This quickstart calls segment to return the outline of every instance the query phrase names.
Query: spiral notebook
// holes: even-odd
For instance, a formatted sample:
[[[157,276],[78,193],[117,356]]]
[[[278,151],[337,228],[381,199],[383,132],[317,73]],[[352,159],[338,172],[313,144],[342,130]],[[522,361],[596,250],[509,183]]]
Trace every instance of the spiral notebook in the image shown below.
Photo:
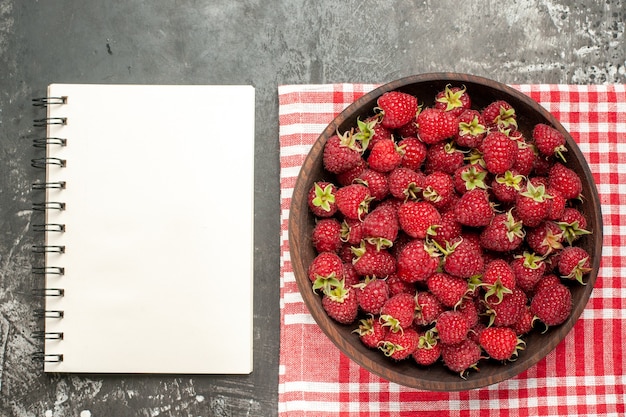
[[[45,308],[38,313],[43,320],[44,351],[38,355],[46,372],[218,374],[244,374],[252,372],[253,220],[254,121],[255,101],[253,86],[52,84],[48,88],[48,97],[36,100],[48,112],[34,125],[45,126],[46,136],[35,140],[35,146],[46,148],[46,155],[33,160],[33,166],[46,169],[45,182],[33,184],[45,194],[45,201],[35,202],[34,209],[45,212],[44,223],[32,226],[45,234],[45,244],[35,248],[44,264],[33,269],[44,276]]]

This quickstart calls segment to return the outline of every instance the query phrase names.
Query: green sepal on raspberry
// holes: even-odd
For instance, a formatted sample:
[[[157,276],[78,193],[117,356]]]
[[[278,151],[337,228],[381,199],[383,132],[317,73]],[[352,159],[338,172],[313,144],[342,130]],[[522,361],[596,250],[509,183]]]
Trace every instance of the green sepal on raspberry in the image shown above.
[[[393,246],[393,242],[392,240],[381,237],[368,237],[370,238],[365,238],[366,241],[372,245],[375,246],[377,251],[379,251],[383,249],[387,249]]]
[[[333,293],[333,290],[337,288],[344,288],[343,280],[339,280],[333,272],[330,276],[325,276],[317,275],[315,280],[313,283],[312,288],[314,292],[321,290],[324,294],[336,296],[342,295],[337,292]]]
[[[357,328],[352,332],[357,334],[364,345],[375,350],[386,336],[387,330],[383,328],[379,322],[371,313],[367,318],[361,319]]]
[[[471,164],[477,164],[486,169],[486,164],[484,160],[482,152],[477,148],[473,148],[468,152],[466,154],[465,159],[466,163]]]
[[[350,130],[343,133],[345,134],[340,134],[337,130],[336,135],[341,139],[340,141],[340,145],[356,151],[363,152],[363,146],[362,148],[361,143],[358,138],[354,132],[354,128]]]
[[[451,84],[447,84],[443,92],[436,97],[436,103],[440,103],[442,110],[446,111],[461,110],[470,106],[469,97],[462,97],[466,94],[466,87],[457,87],[451,88]],[[465,98],[465,100],[461,99]]]
[[[464,182],[466,191],[472,190],[476,188],[487,189],[487,184],[484,182],[487,177],[487,172],[483,169],[477,164],[470,164],[462,169],[461,167],[460,175],[460,179]]]
[[[380,321],[383,326],[388,328],[392,332],[396,332],[403,331],[403,327],[401,325],[400,320],[388,314],[383,314],[378,317]]]
[[[357,259],[361,257],[365,254],[367,249],[366,247],[366,243],[363,239],[358,246],[354,246],[350,248],[354,256],[353,261],[353,263],[355,263]]]
[[[478,136],[487,132],[486,128],[480,121],[478,115],[475,115],[470,122],[459,122],[459,135],[462,136],[470,135],[471,136]]]
[[[405,350],[406,348],[400,344],[396,344],[392,342],[387,340],[382,340],[384,341],[379,342],[379,348],[383,353],[385,356],[390,357],[395,354],[397,354]]]
[[[519,258],[523,259],[523,266],[526,268],[535,270],[541,268],[542,263],[545,259],[545,256],[540,256],[532,252],[525,251],[521,254],[515,255],[515,258]]]
[[[324,289],[324,294],[334,301],[338,302],[342,302],[347,296],[348,292],[350,289],[345,287],[344,282],[346,281],[342,280],[343,281],[337,281],[325,286]]]
[[[537,227],[531,229],[527,232],[526,241],[530,248],[540,255],[545,256],[559,251],[564,248],[562,242],[563,240],[563,233],[555,222],[549,221],[545,221]]]
[[[375,127],[379,122],[379,118],[372,118],[367,121],[362,121],[359,119],[357,119],[357,131],[354,135],[354,139],[358,141],[360,145],[362,152],[368,149],[370,141],[375,134]]]
[[[547,193],[545,185],[540,183],[535,186],[532,181],[529,181],[525,190],[525,191],[521,192],[521,195],[528,197],[538,202],[542,202],[552,197]]]
[[[331,205],[335,203],[335,197],[334,192],[335,188],[333,184],[328,183],[324,184],[323,189],[317,181],[314,185],[314,197],[312,200],[312,204],[317,207],[327,212],[331,212]]]
[[[538,226],[549,216],[550,204],[549,200],[553,198],[547,191],[545,185],[539,182],[535,185],[532,180],[528,180],[525,189],[519,193],[516,202],[517,215],[524,225],[533,228]]]
[[[438,344],[438,340],[435,327],[427,330],[421,334],[418,340],[418,347],[424,349],[431,349]]]
[[[482,275],[483,274],[474,274],[468,278],[468,287],[466,295],[471,297],[475,295],[477,291],[481,288],[482,280],[481,281]]]
[[[485,300],[495,296],[498,302],[493,302],[490,304],[496,305],[501,303],[505,294],[511,294],[512,290],[504,286],[500,280],[497,280],[494,284],[486,285],[487,290],[485,292],[484,296]]]
[[[524,176],[520,175],[521,174],[516,174],[510,170],[507,170],[504,174],[496,176],[495,181],[500,184],[506,185],[519,191],[524,181]]]
[[[368,317],[370,318],[360,319],[359,322],[359,326],[351,332],[357,334],[360,336],[368,335],[373,333],[373,325],[374,321],[373,316]]]
[[[579,222],[575,221],[571,223],[560,221],[561,222],[556,222],[559,227],[563,232],[563,236],[570,246],[578,239],[582,236],[586,235],[591,234],[591,231],[581,228]]]

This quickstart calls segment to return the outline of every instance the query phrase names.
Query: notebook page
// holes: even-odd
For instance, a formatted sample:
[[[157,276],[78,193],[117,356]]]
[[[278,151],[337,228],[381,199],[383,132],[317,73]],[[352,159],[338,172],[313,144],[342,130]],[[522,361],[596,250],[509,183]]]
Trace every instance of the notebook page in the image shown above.
[[[64,297],[47,297],[45,309],[64,311],[63,319],[46,319],[46,332],[64,332],[63,340],[46,340],[46,354],[62,353],[62,363],[45,363],[46,372],[144,373],[249,373],[252,369],[252,301],[254,110],[254,89],[250,86],[54,85],[49,86],[49,96],[67,96],[67,104],[48,106],[48,117],[67,117],[66,125],[49,125],[49,136],[67,138],[66,147],[49,145],[47,155],[67,160],[66,167],[47,166],[47,181],[66,181],[66,189],[48,189],[47,201],[65,201],[65,210],[47,210],[47,223],[65,224],[65,231],[46,233],[46,245],[65,245],[65,253],[46,253],[46,265],[64,267],[63,276],[47,275],[46,288],[64,288]]]

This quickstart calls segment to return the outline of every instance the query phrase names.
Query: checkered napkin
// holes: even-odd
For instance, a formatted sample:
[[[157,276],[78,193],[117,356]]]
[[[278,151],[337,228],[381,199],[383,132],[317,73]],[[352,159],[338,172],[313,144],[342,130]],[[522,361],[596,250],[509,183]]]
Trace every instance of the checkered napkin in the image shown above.
[[[502,415],[625,416],[626,355],[622,352],[626,338],[626,85],[517,85],[513,86],[537,101],[555,115],[578,143],[591,168],[601,198],[604,226],[603,262],[591,298],[580,319],[564,340],[546,358],[516,377],[488,387],[464,392],[429,392],[404,387],[386,381],[362,368],[341,353],[321,331],[309,313],[299,293],[290,262],[288,236],[289,205],[299,169],[312,144],[330,121],[350,103],[377,86],[358,84],[334,84],[330,85],[279,85],[281,217],[280,303],[281,309],[281,337],[278,410],[281,417],[312,416],[482,416]]]

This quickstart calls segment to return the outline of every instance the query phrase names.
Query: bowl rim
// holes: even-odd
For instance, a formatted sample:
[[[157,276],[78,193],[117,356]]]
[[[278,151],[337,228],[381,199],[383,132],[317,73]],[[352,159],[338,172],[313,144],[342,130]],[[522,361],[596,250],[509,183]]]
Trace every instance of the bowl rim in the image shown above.
[[[429,372],[421,368],[415,377],[399,377],[391,380],[388,363],[384,367],[378,362],[365,355],[354,356],[349,341],[339,338],[334,328],[343,326],[330,319],[321,306],[318,295],[313,293],[307,279],[302,279],[303,265],[292,264],[294,275],[300,292],[307,308],[322,331],[340,351],[360,366],[384,379],[412,388],[434,391],[461,391],[480,388],[501,382],[517,375],[535,365],[559,344],[571,330],[580,317],[588,302],[600,269],[602,253],[603,225],[601,207],[597,187],[587,161],[574,139],[555,116],[531,97],[509,85],[485,77],[463,73],[445,72],[432,72],[407,76],[380,85],[362,96],[349,105],[334,118],[320,134],[313,144],[302,165],[295,183],[291,201],[288,228],[289,249],[292,254],[299,250],[301,244],[295,235],[296,225],[296,214],[306,216],[297,205],[308,190],[304,177],[311,167],[310,155],[315,151],[319,152],[323,147],[326,139],[335,133],[341,125],[351,121],[346,117],[384,93],[396,90],[402,91],[405,87],[418,83],[474,84],[499,90],[536,111],[550,124],[566,136],[568,155],[573,154],[579,163],[589,188],[589,195],[585,196],[596,209],[594,218],[587,221],[595,225],[593,233],[595,244],[592,255],[592,270],[589,274],[579,303],[574,305],[569,318],[562,324],[552,329],[558,335],[539,347],[535,354],[524,361],[511,363],[502,367],[502,372],[482,378],[479,372],[457,381],[441,381],[419,379]],[[357,124],[354,118],[351,124]]]

